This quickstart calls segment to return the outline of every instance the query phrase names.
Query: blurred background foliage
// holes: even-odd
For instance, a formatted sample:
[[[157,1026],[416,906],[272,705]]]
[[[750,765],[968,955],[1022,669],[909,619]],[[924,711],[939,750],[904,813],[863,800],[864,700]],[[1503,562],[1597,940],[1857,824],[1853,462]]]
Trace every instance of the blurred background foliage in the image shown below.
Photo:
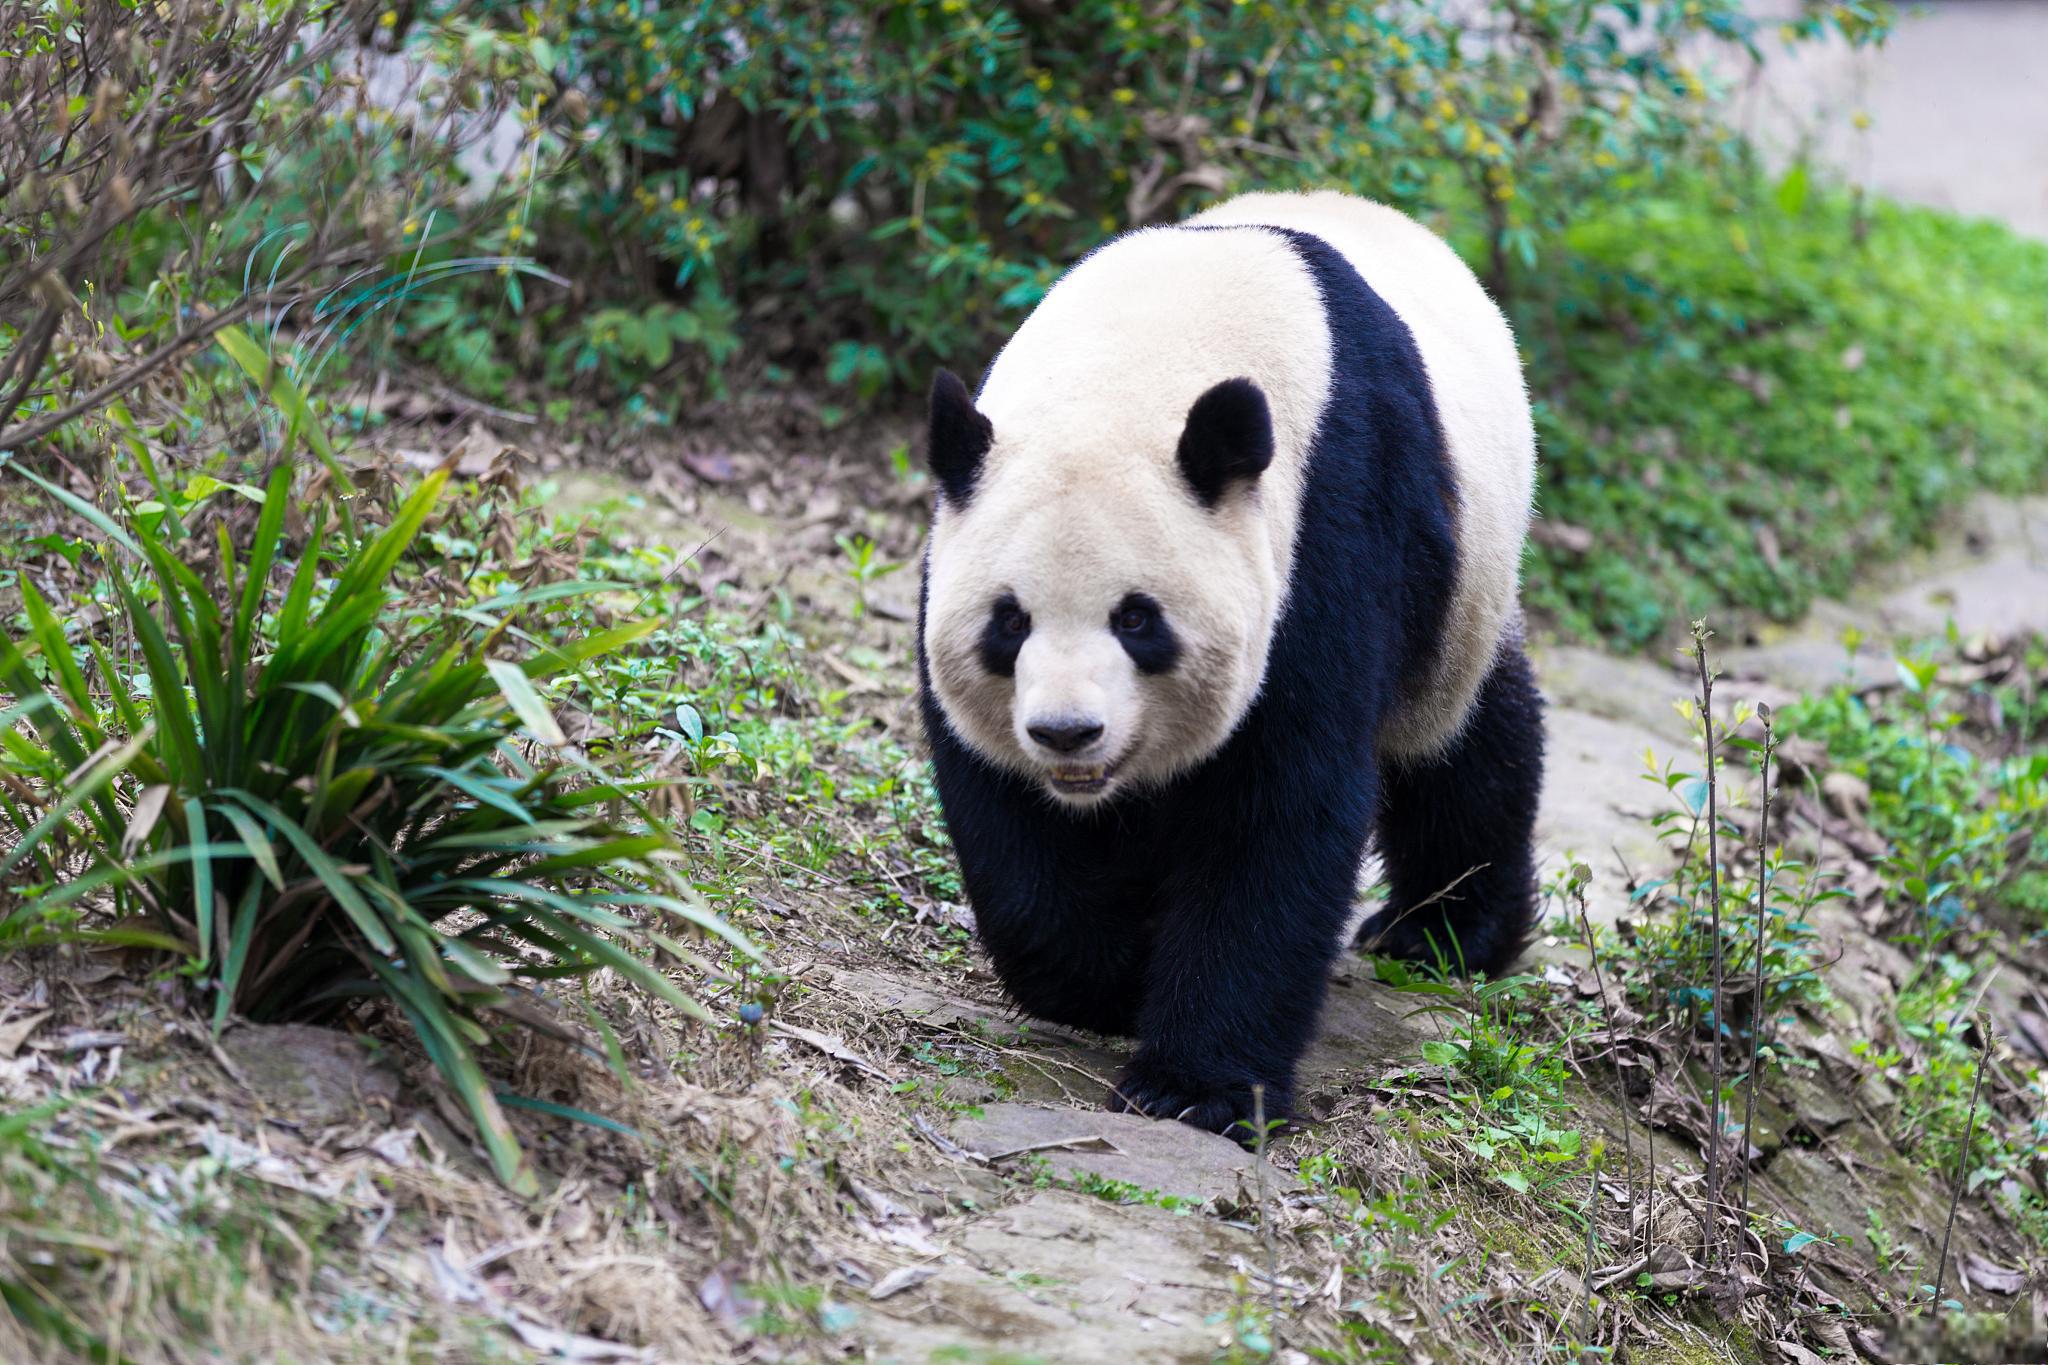
[[[933,363],[979,360],[1072,260],[1112,233],[1178,218],[1216,197],[1248,189],[1335,185],[1438,218],[1453,230],[1498,296],[1509,297],[1586,205],[1629,195],[1678,158],[1716,166],[1741,148],[1711,115],[1711,64],[1837,31],[1863,42],[1882,34],[1888,10],[1867,4],[1822,5],[1766,35],[1738,0],[1652,5],[1571,0],[1401,0],[1386,4],[1105,1],[976,4],[963,0],[534,4],[485,1],[424,8],[408,31],[431,31],[461,14],[526,43],[561,95],[530,107],[551,188],[506,233],[565,272],[629,297],[668,296],[701,319],[685,342],[712,376],[740,338],[766,358],[818,365],[867,398],[893,382],[920,386]],[[624,374],[653,359],[638,330],[611,322],[577,367]]]

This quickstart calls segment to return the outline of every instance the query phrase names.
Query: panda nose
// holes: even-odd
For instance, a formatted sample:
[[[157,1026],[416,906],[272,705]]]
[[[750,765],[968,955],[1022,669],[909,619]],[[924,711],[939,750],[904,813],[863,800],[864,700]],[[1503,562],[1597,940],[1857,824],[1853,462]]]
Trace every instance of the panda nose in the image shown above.
[[[1100,722],[1084,719],[1062,719],[1028,725],[1027,732],[1034,741],[1048,749],[1061,754],[1072,754],[1087,746],[1102,735],[1104,727]]]

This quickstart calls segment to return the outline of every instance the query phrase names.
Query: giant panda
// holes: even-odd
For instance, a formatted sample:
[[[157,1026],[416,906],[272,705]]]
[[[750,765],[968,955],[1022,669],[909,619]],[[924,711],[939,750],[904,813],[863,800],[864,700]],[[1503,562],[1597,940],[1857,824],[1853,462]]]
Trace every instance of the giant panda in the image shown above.
[[[1358,937],[1379,951],[1497,973],[1519,952],[1535,913],[1532,835],[1542,772],[1542,708],[1522,647],[1517,579],[1536,473],[1532,419],[1512,331],[1459,256],[1425,227],[1386,205],[1326,192],[1243,195],[1178,224],[1119,235],[1069,269],[1002,348],[975,394],[945,370],[930,389],[929,450],[936,505],[923,567],[918,650],[920,697],[941,803],[982,941],[1015,1004],[1042,1019],[1138,1040],[1108,1105],[1244,1137],[1261,1086],[1265,1114],[1286,1114],[1372,839],[1383,861],[1389,900]]]

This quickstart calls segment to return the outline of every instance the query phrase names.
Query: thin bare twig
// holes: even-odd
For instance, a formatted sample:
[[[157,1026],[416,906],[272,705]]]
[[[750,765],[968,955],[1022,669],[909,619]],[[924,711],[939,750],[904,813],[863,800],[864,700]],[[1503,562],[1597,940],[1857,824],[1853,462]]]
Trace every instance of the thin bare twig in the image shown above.
[[[1754,1149],[1752,1138],[1764,1004],[1764,968],[1767,908],[1770,879],[1769,826],[1772,795],[1771,766],[1776,740],[1770,706],[1759,703],[1758,711],[1765,733],[1761,764],[1762,780],[1762,808],[1758,837],[1758,880],[1754,954],[1754,978],[1750,1026],[1751,1038],[1743,1126],[1742,1174],[1740,1206],[1746,1224],[1749,1212],[1750,1168],[1749,1153]]]
[[[1713,674],[1709,665],[1706,644],[1711,635],[1703,620],[1692,623],[1693,652],[1701,689],[1707,811],[1709,889],[1713,959],[1711,1015],[1713,1031],[1712,1071],[1713,1089],[1711,1100],[1706,1202],[1713,1211],[1712,1238],[1718,1244],[1721,1239],[1719,1211],[1723,1172],[1721,1157],[1723,1116],[1722,1109],[1725,1059],[1722,1037],[1724,1002],[1724,946],[1722,934],[1718,852],[1718,780],[1712,699]]]
[[[1970,1164],[1970,1153],[1974,1135],[1974,1124],[1986,1062],[1990,1050],[1991,1036],[1987,1021],[1980,1021],[1974,1030],[1978,1033],[1979,1048],[1964,1138],[1958,1157],[1951,1198],[1935,1279],[1933,1305],[1935,1311],[1939,1311],[1945,1286],[1945,1277],[1953,1229]]]
[[[1571,892],[1577,906],[1601,1002],[1604,1022],[1614,1051],[1618,1103],[1621,1117],[1629,1198],[1630,1246],[1632,1251],[1634,1238],[1634,1217],[1636,1205],[1632,1148],[1625,1078],[1622,1074],[1615,1017],[1600,968],[1597,940],[1590,922],[1585,890],[1591,876],[1590,868],[1581,862],[1571,869]]]
[[[1254,1113],[1257,1197],[1259,1201],[1261,1234],[1264,1245],[1266,1278],[1269,1298],[1270,1330],[1277,1329],[1279,1317],[1277,1255],[1272,1226],[1272,1212],[1269,1198],[1266,1157],[1267,1131],[1264,1102],[1264,1085],[1255,1083],[1252,1088]]]

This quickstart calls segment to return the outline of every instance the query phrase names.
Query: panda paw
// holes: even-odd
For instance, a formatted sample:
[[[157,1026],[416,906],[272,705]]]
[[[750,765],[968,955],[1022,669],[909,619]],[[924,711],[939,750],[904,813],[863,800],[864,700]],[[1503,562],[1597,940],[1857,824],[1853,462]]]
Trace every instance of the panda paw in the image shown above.
[[[1157,1119],[1171,1119],[1230,1137],[1248,1148],[1257,1144],[1255,1117],[1261,1108],[1248,1084],[1206,1081],[1141,1056],[1123,1068],[1105,1102],[1111,1111],[1136,1113]],[[1281,1087],[1267,1085],[1263,1099],[1263,1113],[1269,1124],[1286,1118],[1285,1094]]]
[[[1435,963],[1448,970],[1457,968],[1456,947],[1441,916],[1396,913],[1390,909],[1384,909],[1363,923],[1353,938],[1353,949],[1358,952],[1412,962]]]

